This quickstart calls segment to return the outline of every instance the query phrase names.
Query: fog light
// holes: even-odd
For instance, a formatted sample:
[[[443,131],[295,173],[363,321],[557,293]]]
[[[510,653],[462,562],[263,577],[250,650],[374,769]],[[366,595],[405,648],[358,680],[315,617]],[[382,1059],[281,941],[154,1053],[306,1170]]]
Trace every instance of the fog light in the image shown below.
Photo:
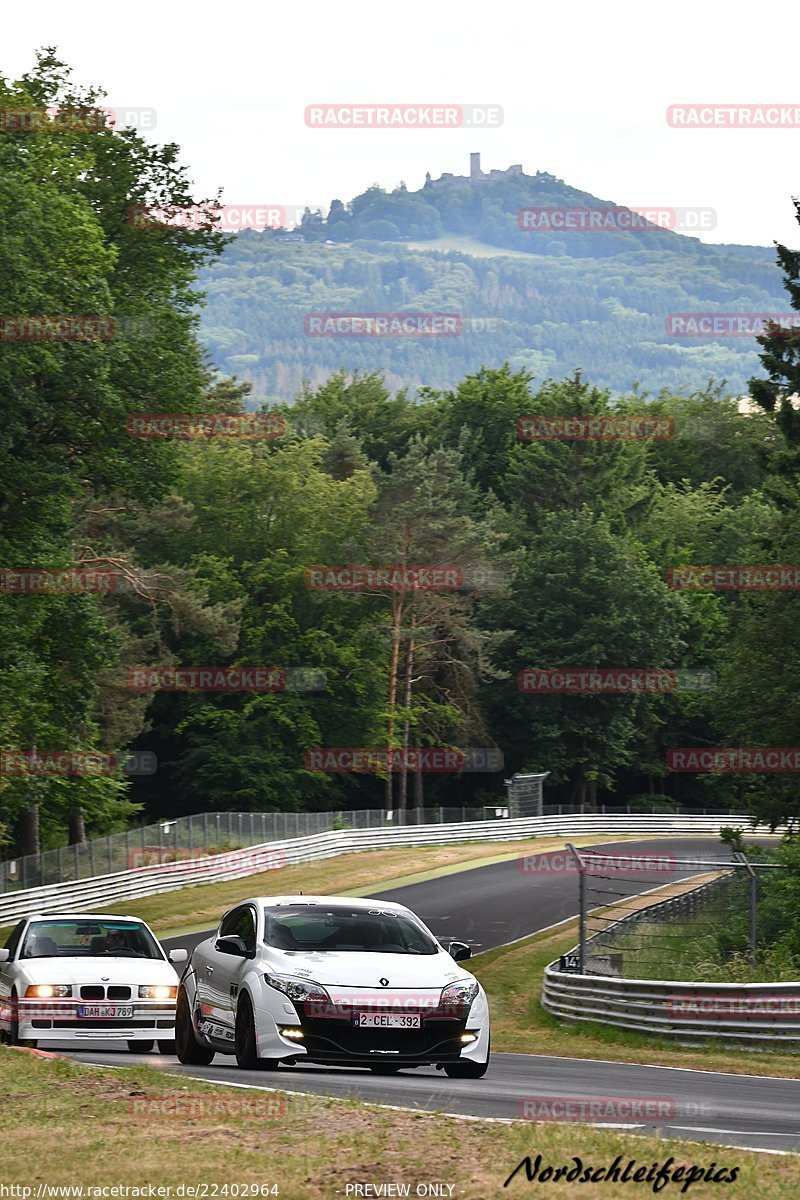
[[[299,1040],[304,1038],[304,1033],[302,1029],[294,1027],[282,1027],[279,1031],[282,1036],[289,1039]]]
[[[473,1042],[477,1039],[477,1035],[472,1033],[463,1033],[460,1038],[461,1043],[467,1044]]]

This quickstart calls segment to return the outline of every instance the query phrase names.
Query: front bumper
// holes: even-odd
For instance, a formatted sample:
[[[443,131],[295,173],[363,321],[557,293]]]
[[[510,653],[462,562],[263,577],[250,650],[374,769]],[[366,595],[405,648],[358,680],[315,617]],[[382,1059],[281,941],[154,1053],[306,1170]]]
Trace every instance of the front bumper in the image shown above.
[[[18,1000],[19,1039],[56,1042],[92,1040],[173,1040],[175,1025],[175,1002],[153,1001],[134,1001],[125,1007],[133,1007],[133,1015],[124,1017],[78,1017],[78,1006],[92,1002],[59,999],[51,1002],[39,1000]]]
[[[303,1004],[294,1005],[282,999],[283,1014],[275,1011],[274,1001],[267,1012],[262,1008],[257,1017],[259,1055],[266,1058],[293,1059],[331,1065],[371,1066],[377,1063],[392,1063],[404,1066],[417,1066],[456,1062],[464,1059],[485,1063],[489,1052],[489,1020],[485,997],[481,992],[467,1013],[456,1018],[427,1015],[422,1009],[420,1029],[360,1028],[347,1016],[320,1016],[309,1013]],[[302,1030],[302,1038],[286,1038],[280,1032],[286,1027]],[[359,1009],[358,999],[351,996],[353,1012]]]

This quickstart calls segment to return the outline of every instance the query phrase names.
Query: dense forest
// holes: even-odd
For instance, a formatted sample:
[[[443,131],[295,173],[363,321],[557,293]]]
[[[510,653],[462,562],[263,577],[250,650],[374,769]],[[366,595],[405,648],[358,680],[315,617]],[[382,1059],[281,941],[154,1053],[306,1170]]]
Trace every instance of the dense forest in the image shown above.
[[[4,420],[0,428],[0,751],[6,764],[32,751],[152,752],[158,770],[131,780],[123,771],[56,774],[5,769],[0,774],[0,832],[8,850],[22,853],[125,827],[130,820],[222,809],[265,811],[489,802],[503,796],[502,779],[518,769],[549,771],[547,800],[594,806],[600,803],[742,807],[776,818],[798,810],[792,773],[677,773],[667,766],[672,747],[794,746],[800,709],[793,671],[800,655],[796,592],[673,587],[674,567],[800,563],[800,417],[790,398],[800,391],[800,336],[765,335],[748,414],[721,382],[678,394],[670,346],[653,359],[649,401],[636,388],[638,343],[596,334],[619,388],[595,369],[581,325],[594,322],[601,279],[609,311],[658,292],[659,252],[673,281],[691,281],[700,261],[723,307],[729,294],[775,298],[770,279],[784,276],[780,308],[800,308],[800,254],[779,248],[779,266],[699,250],[623,252],[587,283],[586,260],[566,258],[559,321],[539,327],[544,368],[492,341],[473,345],[474,367],[441,380],[442,359],[410,360],[423,385],[414,393],[397,385],[396,349],[369,344],[376,358],[268,401],[283,436],[131,437],[133,414],[235,414],[264,407],[271,384],[227,377],[209,363],[196,316],[202,284],[211,294],[205,322],[220,324],[230,308],[274,365],[332,367],[311,342],[298,365],[289,339],[271,341],[270,312],[300,313],[312,292],[315,308],[358,307],[368,286],[388,302],[444,311],[485,286],[510,308],[517,294],[493,262],[477,284],[476,265],[401,251],[391,260],[381,251],[336,251],[339,266],[312,270],[303,256],[329,251],[246,234],[227,246],[213,226],[133,228],[125,216],[132,204],[210,205],[191,195],[176,146],[152,146],[133,131],[80,128],[0,129],[0,313],[104,317],[116,321],[116,337],[4,339],[0,359]],[[499,749],[504,769],[489,773],[319,771],[308,757],[318,747]],[[519,672],[560,668],[674,671],[685,686],[620,694],[532,694],[519,688]],[[131,686],[132,671],[178,668],[272,667],[287,684],[236,692],[148,690]],[[0,78],[0,109],[57,106],[80,113],[96,103],[95,93],[75,91],[65,68],[49,52],[17,83]],[[521,438],[519,419],[643,415],[671,421],[668,438]],[[448,587],[401,585],[374,575],[362,590],[310,587],[316,569],[349,566],[450,571]],[[109,571],[126,585],[103,590],[14,590],[8,572]],[[550,258],[530,264],[507,261],[522,294],[533,284],[522,272],[555,270]]]
[[[382,373],[390,388],[453,387],[467,374],[505,361],[541,381],[571,374],[579,367],[598,385],[624,396],[634,383],[654,395],[663,388],[690,391],[705,387],[709,379],[726,380],[732,393],[742,395],[759,361],[754,337],[688,337],[675,330],[670,314],[787,312],[773,248],[704,244],[694,237],[655,227],[559,232],[520,228],[520,214],[534,206],[597,208],[607,203],[543,173],[471,182],[467,178],[429,182],[419,191],[370,189],[346,205],[334,199],[328,213],[306,211],[296,232],[249,229],[230,239],[222,255],[200,276],[207,298],[200,331],[217,368],[253,383],[257,395],[289,400],[304,381],[323,384],[335,370]],[[310,337],[306,316],[320,311],[344,313],[455,313],[461,322],[457,337]]]

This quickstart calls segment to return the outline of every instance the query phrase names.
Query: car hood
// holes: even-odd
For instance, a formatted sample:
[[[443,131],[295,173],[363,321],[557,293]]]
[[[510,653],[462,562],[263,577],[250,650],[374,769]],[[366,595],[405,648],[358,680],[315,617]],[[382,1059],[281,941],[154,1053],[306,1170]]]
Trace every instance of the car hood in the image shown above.
[[[371,952],[285,952],[270,948],[262,951],[262,961],[265,968],[277,973],[311,979],[325,986],[371,988],[389,987],[403,989],[440,989],[451,983],[464,980],[471,981],[474,977],[462,969],[447,954],[427,955],[384,954]],[[382,984],[380,980],[388,980],[388,984]]]
[[[121,957],[74,958],[54,957],[36,958],[19,960],[18,967],[29,983],[63,983],[88,984],[108,981],[112,984],[131,984],[138,983],[175,985],[179,976],[171,964],[162,960]]]

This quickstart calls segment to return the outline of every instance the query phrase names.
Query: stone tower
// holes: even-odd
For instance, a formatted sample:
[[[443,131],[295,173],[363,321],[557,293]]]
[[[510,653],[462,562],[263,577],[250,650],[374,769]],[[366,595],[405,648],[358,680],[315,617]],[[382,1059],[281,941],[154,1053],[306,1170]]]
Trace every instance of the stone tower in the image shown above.
[[[480,160],[481,156],[479,152],[474,152],[470,154],[470,178],[474,180],[479,179],[483,177],[483,173],[481,169]]]

